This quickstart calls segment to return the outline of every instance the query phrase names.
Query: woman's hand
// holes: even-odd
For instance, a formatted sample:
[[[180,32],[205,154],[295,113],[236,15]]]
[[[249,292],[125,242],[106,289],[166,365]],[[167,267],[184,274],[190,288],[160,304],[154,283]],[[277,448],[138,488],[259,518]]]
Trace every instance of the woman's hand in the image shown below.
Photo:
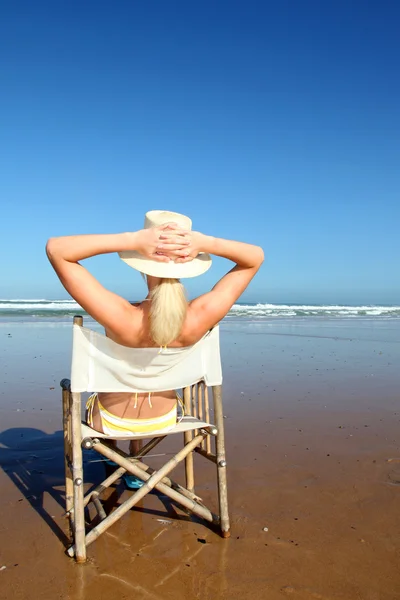
[[[177,256],[187,256],[186,251],[190,243],[190,232],[182,229],[175,223],[166,223],[161,226],[152,228],[144,229],[134,233],[134,246],[137,251],[144,256],[160,262],[169,262],[176,259]]]
[[[199,232],[193,231],[189,233],[190,244],[180,252],[175,260],[176,263],[184,263],[189,262],[196,258],[200,252],[207,252],[207,242],[209,237]]]
[[[167,262],[184,263],[192,261],[201,252],[207,252],[207,243],[210,238],[199,232],[181,229],[176,223],[168,223],[155,228],[141,230],[135,234],[135,240],[136,250],[147,257],[160,262]]]

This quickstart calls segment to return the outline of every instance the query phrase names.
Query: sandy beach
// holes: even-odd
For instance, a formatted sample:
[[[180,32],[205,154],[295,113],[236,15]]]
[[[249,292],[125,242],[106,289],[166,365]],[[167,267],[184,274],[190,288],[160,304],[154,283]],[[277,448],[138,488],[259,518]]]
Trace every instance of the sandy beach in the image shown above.
[[[90,600],[134,598],[148,600],[207,598],[245,599],[394,600],[400,597],[399,507],[400,499],[399,390],[400,320],[336,319],[311,319],[263,321],[228,318],[220,327],[224,377],[224,406],[227,442],[229,498],[233,537],[224,541],[202,523],[163,503],[163,497],[149,496],[89,548],[89,562],[80,567],[65,555],[66,523],[63,513],[63,469],[60,379],[69,375],[71,327],[68,321],[27,323],[5,319],[0,324],[0,353],[2,384],[0,395],[0,597],[4,600],[24,600],[28,598]],[[200,458],[197,462],[196,492],[216,508],[214,469]],[[103,471],[102,465],[87,454],[86,486],[98,481]],[[113,492],[110,503],[129,493],[120,484]]]

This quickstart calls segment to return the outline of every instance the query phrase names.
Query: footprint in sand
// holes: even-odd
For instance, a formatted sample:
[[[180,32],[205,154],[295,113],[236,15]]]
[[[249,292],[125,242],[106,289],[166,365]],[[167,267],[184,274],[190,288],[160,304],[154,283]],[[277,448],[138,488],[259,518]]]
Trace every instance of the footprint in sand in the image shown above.
[[[396,486],[400,485],[400,471],[391,471],[388,475],[388,481],[389,485],[396,485]]]

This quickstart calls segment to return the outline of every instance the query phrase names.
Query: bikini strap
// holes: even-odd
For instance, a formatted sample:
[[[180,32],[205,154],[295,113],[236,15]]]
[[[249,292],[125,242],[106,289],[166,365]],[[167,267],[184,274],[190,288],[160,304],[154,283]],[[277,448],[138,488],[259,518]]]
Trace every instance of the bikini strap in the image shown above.
[[[94,404],[97,399],[98,401],[98,397],[96,392],[92,394],[91,394],[86,403],[86,412],[87,410],[86,420],[91,427],[93,423],[93,416]]]
[[[176,398],[181,408],[182,413],[181,416],[177,422],[180,423],[185,415],[185,411],[184,406],[180,395],[176,390]]]

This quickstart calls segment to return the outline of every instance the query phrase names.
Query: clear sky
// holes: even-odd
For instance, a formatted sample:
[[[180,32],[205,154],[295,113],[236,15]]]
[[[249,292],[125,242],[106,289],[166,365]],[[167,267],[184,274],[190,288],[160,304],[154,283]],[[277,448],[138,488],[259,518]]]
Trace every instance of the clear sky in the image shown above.
[[[186,213],[193,218],[194,227],[207,233],[257,243],[264,247],[267,261],[242,300],[263,302],[400,303],[400,207],[400,38],[399,34],[400,4],[395,0],[301,0],[193,0],[106,1],[101,0],[13,1],[0,4],[0,169],[1,231],[0,298],[63,298],[67,296],[46,260],[43,248],[48,237],[76,233],[113,232],[140,229],[146,209],[165,209]],[[88,260],[87,265],[105,285],[133,300],[145,291],[140,276],[112,255]],[[191,295],[207,290],[229,265],[219,258],[208,274],[187,283]]]

